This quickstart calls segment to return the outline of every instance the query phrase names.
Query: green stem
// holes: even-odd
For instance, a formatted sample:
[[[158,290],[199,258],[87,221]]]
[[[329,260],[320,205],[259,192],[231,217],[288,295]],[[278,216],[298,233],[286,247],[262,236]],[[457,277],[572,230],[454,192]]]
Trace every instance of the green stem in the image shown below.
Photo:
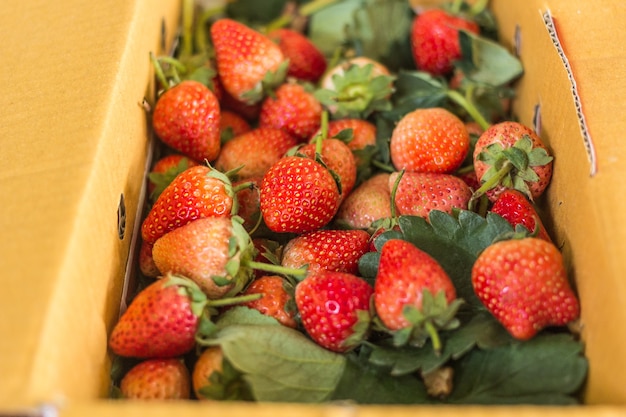
[[[429,320],[424,323],[425,329],[428,333],[431,339],[432,345],[435,353],[438,357],[441,354],[442,344],[436,328],[434,324]]]
[[[169,84],[167,79],[164,73],[159,61],[156,57],[151,51],[149,55],[154,68],[156,77],[162,85],[165,91],[169,88]]]
[[[446,94],[453,101],[462,107],[480,126],[483,130],[487,130],[490,126],[490,124],[478,110],[474,104],[469,99],[465,97],[455,90],[448,90]]]
[[[195,0],[183,0],[182,9],[182,23],[183,29],[181,43],[181,51],[180,56],[186,57],[193,54],[193,36],[194,16]]]
[[[477,0],[470,8],[469,15],[473,17],[481,13],[486,9],[489,2],[489,0]]]
[[[226,8],[225,6],[220,6],[208,9],[203,11],[196,25],[195,34],[195,47],[197,51],[204,52],[208,50],[208,44],[206,36],[206,29],[207,23],[216,16],[220,15],[224,13]]]
[[[178,71],[185,73],[187,72],[187,67],[181,62],[177,59],[169,56],[161,56],[158,58],[159,62],[163,62],[173,67]]]
[[[389,165],[375,159],[374,158],[371,162],[372,165],[386,172],[391,173],[395,172],[395,168]]]
[[[315,0],[301,6],[296,14],[306,17],[311,15],[326,7],[332,5],[340,0]],[[284,27],[288,26],[293,20],[295,16],[286,14],[280,16],[268,24],[264,29],[264,33],[269,33],[273,30]]]
[[[453,14],[459,14],[461,10],[464,0],[454,0],[451,5],[450,8],[450,12]]]
[[[474,171],[474,166],[471,164],[460,168],[456,171],[458,175],[469,173],[473,171]]]
[[[207,306],[212,307],[221,307],[238,304],[244,303],[262,298],[263,294],[249,294],[245,295],[233,297],[229,297],[207,301]]]
[[[398,175],[392,187],[390,197],[391,195],[391,217],[392,219],[396,219],[397,215],[397,209],[396,205],[395,200],[397,189],[399,186],[399,184],[405,171],[401,170]]]
[[[480,196],[484,194],[487,191],[493,188],[498,185],[503,178],[512,170],[514,166],[510,161],[506,161],[500,169],[500,170],[488,180],[481,184],[477,191],[476,189],[475,195]]]
[[[250,267],[254,269],[278,274],[289,275],[299,277],[304,277],[307,273],[307,269],[302,269],[288,268],[280,265],[276,265],[268,263],[252,261],[247,262],[247,264]]]

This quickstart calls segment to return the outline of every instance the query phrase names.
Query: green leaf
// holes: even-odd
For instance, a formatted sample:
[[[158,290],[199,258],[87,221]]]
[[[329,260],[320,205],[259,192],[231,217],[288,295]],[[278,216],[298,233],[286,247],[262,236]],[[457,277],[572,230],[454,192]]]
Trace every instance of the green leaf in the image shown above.
[[[399,72],[394,85],[396,89],[392,98],[394,106],[392,110],[385,112],[385,117],[396,121],[406,114],[418,108],[427,108],[441,106],[447,101],[447,97],[446,92],[448,88],[446,81],[442,78],[433,76],[425,72],[404,70]]]
[[[244,322],[240,324],[231,315],[226,323],[217,322],[220,329],[210,343],[221,346],[225,356],[238,371],[242,373],[257,401],[304,402],[308,403],[325,401],[335,390],[345,366],[345,357],[322,348],[298,331],[281,325],[255,323],[259,318],[239,310],[237,314],[244,318]]]
[[[464,73],[467,78],[476,83],[499,87],[511,82],[521,76],[523,72],[522,62],[499,43],[481,36],[464,30],[459,30],[459,38],[462,55],[462,59],[456,62],[456,66]]]
[[[575,396],[585,380],[588,369],[588,362],[582,354],[583,345],[570,335],[545,333],[525,342],[517,342],[510,345],[487,350],[475,349],[466,355],[454,365],[456,386],[448,402],[458,404],[572,404],[579,402]]]

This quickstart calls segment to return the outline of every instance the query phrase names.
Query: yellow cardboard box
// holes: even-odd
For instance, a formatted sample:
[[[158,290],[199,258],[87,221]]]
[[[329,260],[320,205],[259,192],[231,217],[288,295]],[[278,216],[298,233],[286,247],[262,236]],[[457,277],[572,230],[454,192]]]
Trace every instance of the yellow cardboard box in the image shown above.
[[[106,347],[107,336],[118,314],[125,272],[143,197],[143,179],[150,150],[148,122],[140,102],[152,94],[152,73],[147,53],[164,51],[171,44],[178,24],[179,0],[110,0],[102,3],[71,0],[56,2],[5,0],[0,17],[3,92],[0,96],[0,272],[0,414],[83,416],[120,415],[187,416],[225,414],[233,416],[404,416],[435,413],[441,416],[526,415],[626,415],[626,390],[622,381],[626,370],[626,277],[626,182],[623,178],[626,145],[621,136],[625,130],[626,56],[621,50],[626,39],[626,4],[619,0],[592,2],[585,0],[492,0],[492,7],[500,22],[503,43],[518,49],[525,68],[514,109],[521,121],[532,125],[539,107],[541,134],[556,154],[555,173],[543,208],[571,267],[581,297],[583,334],[590,366],[584,407],[357,407],[345,405],[312,406],[285,404],[207,404],[191,403],[144,404],[108,400],[110,360]]]

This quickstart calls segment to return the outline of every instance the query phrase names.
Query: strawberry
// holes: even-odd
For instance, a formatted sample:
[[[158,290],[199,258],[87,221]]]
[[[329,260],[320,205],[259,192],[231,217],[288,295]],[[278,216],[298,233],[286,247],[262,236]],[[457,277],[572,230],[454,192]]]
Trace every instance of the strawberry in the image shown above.
[[[148,190],[150,199],[154,202],[162,192],[171,182],[176,176],[188,168],[194,166],[198,165],[198,163],[181,154],[170,154],[157,159],[148,175]]]
[[[317,82],[324,73],[327,67],[326,58],[315,44],[308,38],[301,33],[295,30],[287,28],[280,28],[270,31],[267,36],[276,42],[286,58],[289,59],[289,63],[287,75],[304,81],[308,81],[313,83]]]
[[[134,366],[125,374],[120,383],[120,389],[123,397],[128,399],[151,400],[177,400],[190,398],[190,378],[189,371],[182,361],[177,358],[156,358],[143,361]]]
[[[449,329],[459,325],[453,318],[461,302],[456,299],[456,290],[450,278],[438,262],[429,255],[409,242],[399,239],[390,239],[383,244],[380,251],[380,260],[374,288],[374,304],[377,316],[388,330],[396,333],[396,343],[410,341],[418,345],[422,345],[429,336],[437,352],[441,347],[436,328]]]
[[[502,324],[513,337],[522,340],[528,340],[545,327],[565,325],[578,318],[580,309],[577,297],[570,286],[562,256],[557,247],[547,240],[531,237],[499,241],[489,246],[479,255],[472,268],[472,283],[476,294],[486,307]]]
[[[345,352],[355,348],[366,337],[371,317],[369,311],[371,298],[373,291],[371,286],[363,279],[355,275],[343,272],[320,271],[309,275],[296,286],[295,299],[303,326],[307,333],[316,343],[325,348],[337,352]]]
[[[396,189],[394,201],[398,215],[415,215],[427,218],[431,210],[439,210],[451,214],[454,209],[467,209],[472,193],[467,184],[459,177],[450,174],[411,172],[404,172]],[[397,171],[389,175],[389,187],[392,191],[399,174]]]
[[[219,216],[230,216],[233,203],[234,192],[229,179],[223,174],[207,166],[200,165],[189,168],[180,174],[164,189],[148,213],[141,226],[142,237],[147,243],[152,244],[164,234],[193,220],[206,217]]]
[[[221,346],[208,346],[199,356],[194,364],[191,377],[193,389],[197,399],[202,401],[213,400],[251,400],[252,398],[248,387],[241,375],[230,363],[225,357]]]
[[[366,180],[354,189],[342,202],[335,217],[335,221],[352,229],[369,229],[375,221],[382,219],[391,217],[391,192],[389,186],[389,173],[379,173]]]
[[[278,275],[267,275],[253,280],[242,293],[242,295],[257,294],[263,294],[262,298],[240,304],[242,305],[257,310],[263,314],[274,318],[283,325],[292,328],[296,328],[295,314],[296,310],[293,304],[293,288],[287,280]]]
[[[363,230],[337,230],[325,229],[305,233],[295,237],[288,241],[283,249],[281,265],[291,268],[300,268],[306,266],[309,274],[324,270],[328,271],[343,272],[358,274],[358,262],[361,256],[368,251],[370,234]]]
[[[278,128],[270,127],[257,127],[248,132],[233,138],[224,144],[219,156],[214,162],[214,167],[222,172],[226,172],[241,167],[236,176],[241,179],[264,175],[271,165],[278,161],[291,148],[297,145],[298,141],[290,134]]]
[[[414,60],[418,68],[434,75],[447,75],[452,71],[453,67],[452,63],[461,57],[461,53],[458,34],[459,30],[465,30],[477,34],[479,33],[479,26],[474,22],[463,17],[454,15],[440,8],[435,8],[421,12],[415,16],[412,23],[410,35],[411,48]]]
[[[524,194],[517,190],[511,189],[503,191],[491,207],[491,211],[501,216],[505,219],[514,227],[518,225],[522,225],[532,233],[537,229],[537,237],[551,242],[551,240],[543,223],[534,205]]]
[[[160,95],[154,108],[152,116],[152,125],[157,136],[167,145],[196,161],[211,161],[218,155],[220,148],[220,110],[219,103],[214,93],[205,85],[196,81],[188,80],[183,81],[168,89]]]
[[[345,131],[351,131],[352,133],[346,142],[348,146],[353,152],[355,156],[357,167],[369,162],[367,152],[372,152],[376,146],[377,129],[375,124],[367,120],[355,118],[344,118],[346,119],[331,120],[328,124],[327,138],[332,138],[336,137]]]
[[[347,118],[359,118],[366,119],[374,112],[387,110],[391,108],[390,98],[393,91],[393,85],[395,78],[386,66],[379,62],[366,57],[355,57],[339,64],[327,71],[320,81],[320,88],[314,94],[336,119]]]
[[[258,176],[236,181],[232,184],[237,188],[236,196],[237,204],[237,210],[236,214],[242,219],[244,228],[249,232],[253,230],[260,220],[261,213],[260,210],[260,187],[262,180],[262,176]],[[250,185],[246,187],[241,187],[246,184]]]
[[[155,281],[143,289],[135,296],[114,327],[109,339],[109,345],[114,354],[126,357],[147,358],[171,358],[180,356],[190,351],[195,345],[195,335],[198,325],[200,316],[207,302],[206,297],[195,283],[189,279],[168,274],[164,277]]]
[[[222,85],[227,92],[236,99],[249,104],[253,104],[261,101],[268,89],[280,85],[285,78],[288,63],[278,45],[265,35],[244,24],[228,18],[221,18],[211,25],[210,32],[215,54],[216,64]]]
[[[255,256],[254,247],[249,236],[237,218],[223,217],[208,217],[195,220],[165,234],[154,243],[152,254],[155,264],[162,273],[169,273],[183,275],[194,281],[210,299],[217,299],[222,297],[230,291],[237,293],[245,286],[252,276],[252,270],[245,264]]]
[[[300,142],[306,141],[321,125],[322,106],[311,92],[307,91],[303,85],[292,82],[288,82],[278,87],[274,93],[263,101],[259,117],[259,127],[271,127],[281,129],[285,131],[294,137]]]
[[[328,224],[337,212],[340,196],[337,184],[331,173],[322,165],[315,160],[294,155],[283,157],[266,172],[262,181],[260,198],[261,212],[265,223],[270,230],[277,232],[301,233],[316,230]]]
[[[539,136],[530,128],[518,122],[510,121],[504,121],[491,126],[481,135],[476,143],[473,155],[474,167],[477,177],[481,181],[481,186],[475,193],[475,198],[485,193],[491,201],[495,201],[500,193],[505,189],[513,188],[523,192],[529,199],[533,200],[542,195],[551,180],[553,167],[553,158],[548,149]]]
[[[346,143],[341,140],[332,138],[322,139],[320,136],[321,145],[319,150],[317,140],[300,147],[297,152],[312,159],[316,159],[316,154],[319,154],[320,159],[332,172],[338,176],[341,187],[341,198],[350,194],[356,184],[357,174],[357,169],[355,157],[353,153]]]
[[[252,128],[249,122],[241,115],[233,111],[223,109],[221,110],[220,127],[220,136],[222,144],[223,144],[232,138],[243,134],[251,130]]]
[[[140,248],[138,256],[138,262],[141,273],[145,276],[155,278],[161,275],[161,274],[153,260],[152,253],[152,245],[144,241],[141,241]]]
[[[394,128],[390,141],[390,154],[392,162],[396,169],[409,171],[441,173],[452,173],[462,164],[469,150],[470,142],[470,137],[464,122],[451,112],[443,108],[421,108],[404,115]]]
[[[257,121],[260,112],[261,100],[258,101],[252,104],[237,99],[230,94],[225,90],[219,77],[213,78],[216,87],[216,91],[220,91],[219,99],[222,112],[223,110],[230,111],[241,116],[250,123]]]

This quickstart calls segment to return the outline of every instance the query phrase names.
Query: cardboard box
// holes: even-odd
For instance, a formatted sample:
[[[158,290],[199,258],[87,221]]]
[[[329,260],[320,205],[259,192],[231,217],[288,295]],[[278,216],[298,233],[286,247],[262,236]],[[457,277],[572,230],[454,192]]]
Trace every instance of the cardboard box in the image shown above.
[[[0,127],[0,184],[1,196],[0,293],[0,414],[83,416],[167,415],[198,416],[208,413],[235,416],[407,416],[419,413],[444,416],[471,415],[615,415],[625,413],[626,395],[622,380],[626,370],[626,331],[621,324],[626,322],[626,202],[626,184],[621,175],[626,154],[624,109],[626,57],[622,51],[626,6],[618,0],[595,2],[583,0],[494,0],[490,3],[498,18],[504,43],[513,48],[516,44],[525,68],[514,109],[522,122],[532,124],[538,105],[541,111],[541,134],[556,155],[554,178],[543,206],[556,239],[565,253],[581,297],[583,333],[590,368],[584,407],[392,407],[336,405],[313,406],[284,404],[210,404],[188,403],[147,404],[108,400],[110,360],[106,347],[107,336],[118,315],[125,273],[140,214],[145,171],[150,154],[149,129],[140,101],[154,92],[148,52],[166,50],[174,39],[179,17],[179,0],[113,0],[106,2],[63,1],[59,3],[7,1],[0,16],[0,35],[4,43]],[[550,33],[548,10],[557,30]],[[125,220],[124,234],[120,234],[120,218]],[[555,47],[554,40],[559,39],[562,51]]]

